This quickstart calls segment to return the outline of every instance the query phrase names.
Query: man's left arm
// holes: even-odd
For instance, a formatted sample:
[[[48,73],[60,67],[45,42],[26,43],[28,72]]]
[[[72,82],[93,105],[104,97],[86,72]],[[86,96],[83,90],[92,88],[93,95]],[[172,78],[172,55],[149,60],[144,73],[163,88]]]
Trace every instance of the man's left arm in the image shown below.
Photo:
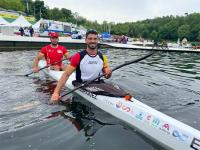
[[[71,57],[68,50],[63,46],[63,53],[66,59],[70,60]]]

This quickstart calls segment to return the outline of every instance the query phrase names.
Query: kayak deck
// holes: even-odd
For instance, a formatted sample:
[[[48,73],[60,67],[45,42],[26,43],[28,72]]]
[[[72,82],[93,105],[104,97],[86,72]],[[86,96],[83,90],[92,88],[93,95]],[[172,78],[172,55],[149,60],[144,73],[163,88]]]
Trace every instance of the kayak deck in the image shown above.
[[[157,143],[162,146],[168,149],[187,150],[200,150],[200,131],[197,130],[175,119],[160,112],[133,98],[129,101],[127,101],[123,98],[112,97],[99,95],[96,95],[82,89],[75,91],[75,92],[98,107],[112,115],[122,120],[127,123],[131,126],[135,128],[144,135]],[[55,71],[47,69],[43,71],[53,79],[58,81],[61,77],[64,71]],[[65,85],[68,88],[72,90],[75,87],[72,85],[72,81],[75,80],[75,72],[69,78]],[[46,61],[39,61],[39,67],[41,68],[46,65]]]

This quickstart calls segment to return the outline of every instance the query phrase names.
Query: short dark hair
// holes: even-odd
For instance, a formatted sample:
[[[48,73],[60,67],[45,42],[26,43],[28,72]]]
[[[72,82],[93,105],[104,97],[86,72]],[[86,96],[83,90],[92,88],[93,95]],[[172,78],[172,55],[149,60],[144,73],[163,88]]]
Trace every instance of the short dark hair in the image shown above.
[[[98,35],[98,32],[96,30],[92,29],[88,30],[87,30],[86,34],[86,38],[87,38],[89,34],[93,34]]]

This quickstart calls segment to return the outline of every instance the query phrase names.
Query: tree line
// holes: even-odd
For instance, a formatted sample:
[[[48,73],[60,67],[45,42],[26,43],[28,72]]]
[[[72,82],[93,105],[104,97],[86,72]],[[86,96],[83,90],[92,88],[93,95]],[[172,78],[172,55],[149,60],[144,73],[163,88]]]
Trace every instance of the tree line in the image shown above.
[[[65,8],[60,9],[56,8],[50,9],[47,5],[46,7],[42,0],[34,0],[36,1],[28,0],[0,0],[0,8],[8,9],[25,12],[26,14],[34,16],[38,20],[41,18],[73,23],[79,25],[83,26],[86,28],[95,29],[100,32],[110,31],[113,35],[125,35],[130,37],[143,38],[157,40],[166,40],[175,41],[179,38],[181,39],[185,37],[191,41],[200,41],[200,13],[185,14],[185,16],[171,16],[159,17],[152,19],[148,19],[141,21],[133,22],[119,23],[109,22],[105,21],[101,24],[96,21],[91,21]]]

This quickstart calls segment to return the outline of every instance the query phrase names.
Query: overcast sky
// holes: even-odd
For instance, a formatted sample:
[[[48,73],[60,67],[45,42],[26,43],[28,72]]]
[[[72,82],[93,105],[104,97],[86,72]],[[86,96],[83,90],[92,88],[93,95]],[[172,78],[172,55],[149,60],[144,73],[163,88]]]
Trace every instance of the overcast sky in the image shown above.
[[[74,12],[78,12],[79,15],[84,17],[89,20],[93,21],[97,20],[100,24],[101,23],[105,20],[109,22],[113,22],[117,23],[122,22],[134,22],[140,20],[148,19],[170,15],[177,15],[181,16],[186,14],[184,13],[192,13],[196,12],[200,13],[200,0],[44,0],[45,4],[51,8],[57,7],[58,8],[65,8],[71,10],[74,14]]]

